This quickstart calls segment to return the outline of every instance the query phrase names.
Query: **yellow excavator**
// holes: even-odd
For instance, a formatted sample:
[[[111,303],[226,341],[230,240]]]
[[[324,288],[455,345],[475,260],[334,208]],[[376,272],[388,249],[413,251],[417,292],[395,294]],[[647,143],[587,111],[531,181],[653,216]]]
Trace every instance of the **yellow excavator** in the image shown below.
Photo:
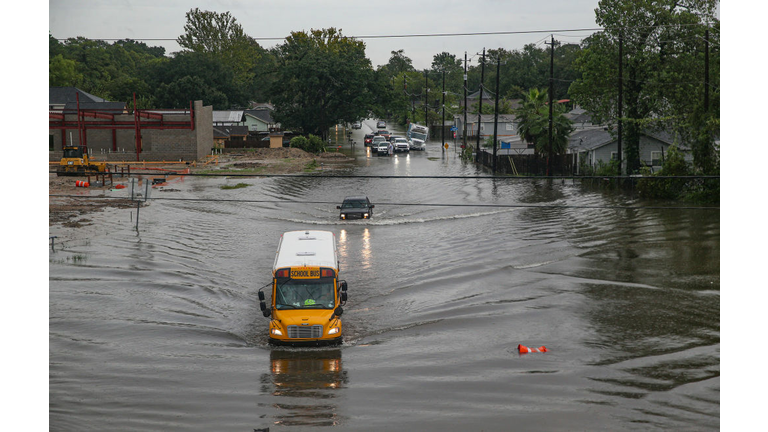
[[[63,148],[63,156],[58,167],[57,172],[57,176],[73,176],[106,172],[108,163],[91,161],[83,146],[67,146]]]

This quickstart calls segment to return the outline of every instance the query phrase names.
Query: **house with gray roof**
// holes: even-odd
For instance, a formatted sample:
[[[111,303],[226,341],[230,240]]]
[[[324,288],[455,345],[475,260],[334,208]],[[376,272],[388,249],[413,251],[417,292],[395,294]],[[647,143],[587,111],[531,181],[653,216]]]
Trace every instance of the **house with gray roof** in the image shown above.
[[[217,126],[213,128],[214,147],[219,148],[223,148],[226,141],[245,141],[248,137],[248,128],[245,126]]]
[[[575,129],[583,129],[590,128],[593,126],[590,114],[585,111],[584,109],[577,106],[564,115],[572,122]]]
[[[272,118],[271,111],[267,109],[244,110],[244,123],[250,132],[268,132],[272,128],[277,126]]]
[[[117,114],[126,112],[126,104],[123,102],[111,102],[102,98],[83,91],[75,87],[49,87],[49,112],[76,111],[78,107],[78,97],[80,110],[85,110],[102,111]]]
[[[497,126],[497,135],[500,140],[508,140],[517,136],[517,126],[516,117],[511,114],[499,114]],[[480,116],[480,124],[479,129],[482,140],[494,134],[494,114],[486,114]],[[467,136],[476,136],[478,129],[478,116],[467,114]],[[463,122],[464,118],[463,114],[459,115],[454,115],[454,123],[458,129],[457,136],[462,136],[464,127]]]
[[[582,164],[595,168],[601,163],[607,163],[618,158],[618,139],[605,127],[595,127],[574,131],[569,138],[567,153],[575,155],[576,159],[577,174],[583,174],[578,171]],[[650,167],[654,171],[661,169],[665,155],[668,151],[670,146],[677,141],[674,135],[667,132],[651,132],[643,133],[640,138],[640,164]],[[692,158],[687,146],[678,142],[678,147],[685,156],[686,160],[690,162]]]
[[[213,127],[222,126],[244,126],[244,110],[213,110]]]

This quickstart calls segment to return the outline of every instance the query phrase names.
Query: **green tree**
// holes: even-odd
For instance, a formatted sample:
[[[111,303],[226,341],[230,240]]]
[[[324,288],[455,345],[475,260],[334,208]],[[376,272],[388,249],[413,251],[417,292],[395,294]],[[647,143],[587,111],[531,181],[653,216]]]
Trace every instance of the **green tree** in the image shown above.
[[[191,100],[202,100],[204,104],[209,104],[218,110],[230,109],[234,105],[240,106],[247,104],[249,97],[247,89],[236,82],[234,75],[234,71],[225,64],[213,58],[208,54],[185,51],[178,53],[170,60],[154,64],[149,73],[151,80],[147,83],[155,89],[156,103],[160,106],[168,108],[187,108]],[[202,86],[196,91],[189,87],[190,83]]]
[[[716,22],[713,15],[718,0],[638,0],[629,2],[625,0],[601,0],[596,11],[596,22],[605,29],[584,40],[576,65],[581,75],[570,87],[571,97],[593,115],[593,122],[614,124],[618,121],[617,101],[618,93],[618,46],[621,39],[623,52],[623,138],[627,172],[636,172],[640,169],[639,144],[641,132],[670,125],[682,133],[694,124],[688,120],[695,114],[696,101],[700,101],[704,88],[701,55],[701,41],[707,22]],[[719,88],[719,77],[714,77],[714,87]]]
[[[375,72],[365,54],[364,42],[343,36],[340,30],[331,28],[306,32],[292,32],[281,45],[277,46],[274,51],[278,66],[276,77],[269,90],[275,109],[274,118],[286,128],[297,128],[305,132],[325,137],[329,128],[340,122],[353,122],[368,115],[373,100],[371,88]]]
[[[404,54],[404,50],[401,49],[396,51],[391,51],[391,56],[388,62],[384,67],[387,71],[390,76],[400,76],[407,72],[414,71],[414,68],[412,64],[412,60]]]
[[[182,48],[197,53],[205,53],[222,62],[233,70],[236,81],[242,85],[252,82],[257,72],[257,66],[265,51],[253,38],[245,34],[241,26],[229,12],[220,13],[209,11],[205,11],[195,8],[186,13],[185,34],[178,37],[177,41]]]
[[[175,80],[168,84],[161,84],[157,89],[158,104],[164,107],[177,109],[188,108],[190,101],[201,100],[207,104],[211,104],[214,109],[228,109],[229,103],[226,94],[215,88],[209,86],[200,76],[190,76],[188,75]]]
[[[526,93],[520,108],[514,110],[518,123],[518,132],[525,141],[534,144],[535,152],[541,154],[549,154],[549,111],[547,91],[534,88]],[[553,107],[553,115],[552,154],[564,154],[567,149],[568,138],[573,129],[572,123],[565,117],[563,106],[558,104]]]
[[[111,45],[114,47],[120,47],[127,51],[136,53],[142,56],[145,56],[157,58],[161,58],[165,57],[165,48],[160,46],[151,47],[142,42],[140,42],[130,39],[117,40]]]
[[[300,136],[293,137],[290,141],[290,147],[294,148],[298,148],[310,153],[315,153],[313,154],[321,153],[326,151],[325,143],[322,138],[312,134],[309,134],[308,137]]]
[[[59,86],[64,87],[73,86],[78,86],[82,79],[82,74],[77,72],[77,61],[66,59],[60,54],[58,54],[49,60],[49,86]]]
[[[165,50],[161,47],[150,47],[145,44],[129,40],[121,40],[111,44],[98,40],[89,40],[81,37],[67,39],[64,43],[60,43],[49,34],[49,85],[75,86],[106,99],[131,103],[133,98],[133,93],[144,100],[151,100],[150,88],[145,80],[152,74],[148,73],[150,65],[168,60],[163,55]]]

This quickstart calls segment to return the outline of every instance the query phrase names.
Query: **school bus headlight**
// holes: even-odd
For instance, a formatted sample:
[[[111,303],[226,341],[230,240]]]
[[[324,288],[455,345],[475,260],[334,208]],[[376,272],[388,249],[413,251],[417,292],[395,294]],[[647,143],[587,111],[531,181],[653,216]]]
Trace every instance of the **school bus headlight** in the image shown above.
[[[342,214],[340,215],[342,219],[345,219],[346,215],[344,214]]]
[[[272,328],[270,331],[272,335],[282,336],[283,334],[281,330],[276,328]]]
[[[364,213],[363,216],[363,218],[368,218],[369,216],[369,214],[368,213]]]
[[[328,335],[331,335],[339,333],[340,329],[337,327],[333,327],[328,331]]]

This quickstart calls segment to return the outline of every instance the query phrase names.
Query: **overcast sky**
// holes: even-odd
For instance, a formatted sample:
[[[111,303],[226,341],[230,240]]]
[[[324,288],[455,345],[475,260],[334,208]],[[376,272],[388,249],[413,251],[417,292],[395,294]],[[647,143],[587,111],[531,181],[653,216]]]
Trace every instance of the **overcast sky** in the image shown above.
[[[430,67],[434,54],[446,51],[463,59],[465,50],[470,58],[485,48],[521,49],[527,43],[543,44],[552,33],[558,41],[577,43],[592,31],[568,32],[562,30],[597,28],[594,11],[599,0],[480,0],[470,1],[446,0],[408,1],[404,0],[374,1],[352,0],[228,0],[202,0],[195,2],[168,0],[49,0],[49,33],[56,38],[82,37],[98,39],[170,39],[166,40],[144,40],[149,46],[164,46],[167,54],[181,50],[174,40],[184,33],[185,15],[191,8],[219,12],[230,12],[248,35],[255,38],[283,38],[295,31],[336,27],[346,36],[412,35],[493,32],[531,32],[522,34],[502,35],[390,38],[363,38],[367,55],[375,67],[388,62],[392,51],[403,49],[418,70]],[[278,40],[258,40],[267,49],[283,41]]]

